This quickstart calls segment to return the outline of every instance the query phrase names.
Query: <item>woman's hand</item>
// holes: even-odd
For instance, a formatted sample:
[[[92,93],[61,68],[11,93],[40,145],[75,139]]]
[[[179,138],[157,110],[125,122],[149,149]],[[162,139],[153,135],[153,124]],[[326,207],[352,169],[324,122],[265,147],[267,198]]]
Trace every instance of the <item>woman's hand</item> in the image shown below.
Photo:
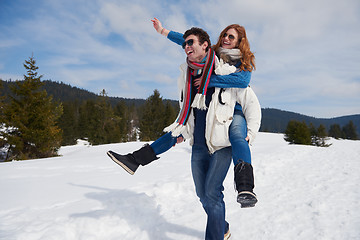
[[[163,29],[161,22],[156,18],[150,20],[153,22],[153,26],[157,32],[161,34],[161,32]]]
[[[184,141],[184,138],[181,136],[177,138],[177,144],[178,144]]]
[[[156,31],[160,34],[166,37],[167,37],[170,31],[171,30],[168,30],[162,27],[162,25],[160,21],[156,18],[150,20],[153,22],[153,26]]]

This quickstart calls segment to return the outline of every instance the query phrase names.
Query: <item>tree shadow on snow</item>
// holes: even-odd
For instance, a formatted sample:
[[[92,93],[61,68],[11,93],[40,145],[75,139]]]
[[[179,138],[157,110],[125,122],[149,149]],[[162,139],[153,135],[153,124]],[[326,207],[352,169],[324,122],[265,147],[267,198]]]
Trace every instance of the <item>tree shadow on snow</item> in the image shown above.
[[[204,237],[203,232],[169,222],[161,215],[160,210],[154,199],[148,196],[144,193],[138,193],[127,190],[120,190],[104,188],[99,187],[73,184],[69,184],[79,187],[101,190],[103,192],[95,192],[84,194],[87,198],[96,200],[102,203],[104,209],[91,211],[83,213],[73,214],[70,217],[77,218],[100,218],[106,216],[116,216],[126,221],[130,226],[137,226],[133,229],[139,229],[142,231],[146,231],[150,240],[167,240],[174,239],[167,236],[166,233],[173,233],[181,235],[189,235],[201,239]]]

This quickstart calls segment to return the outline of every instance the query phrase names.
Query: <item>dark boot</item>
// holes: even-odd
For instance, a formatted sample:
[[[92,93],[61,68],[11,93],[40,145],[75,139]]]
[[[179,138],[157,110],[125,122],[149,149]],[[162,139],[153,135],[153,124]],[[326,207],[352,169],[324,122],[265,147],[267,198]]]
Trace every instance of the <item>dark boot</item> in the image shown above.
[[[112,151],[108,151],[107,154],[113,161],[119,165],[125,170],[132,175],[133,175],[139,166],[140,165],[144,166],[148,164],[157,159],[158,159],[155,154],[151,146],[147,144],[140,149],[126,155],[121,155],[116,153]]]
[[[239,162],[234,168],[234,179],[237,192],[238,190],[237,202],[241,203],[241,208],[252,207],[254,207],[257,202],[257,198],[255,193],[253,192],[254,186],[254,178],[252,165],[243,161]]]

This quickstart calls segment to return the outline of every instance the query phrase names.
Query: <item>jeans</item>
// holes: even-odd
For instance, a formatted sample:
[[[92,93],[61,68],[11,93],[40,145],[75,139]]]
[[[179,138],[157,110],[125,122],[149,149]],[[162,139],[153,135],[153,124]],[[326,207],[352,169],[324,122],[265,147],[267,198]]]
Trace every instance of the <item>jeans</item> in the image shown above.
[[[177,141],[177,137],[173,137],[171,134],[171,132],[168,132],[156,140],[150,145],[154,151],[156,155],[158,155],[165,152],[175,145]]]
[[[245,139],[247,135],[247,124],[244,116],[242,112],[238,110],[235,110],[232,123],[229,128],[229,139],[232,146],[232,154],[234,165],[238,164],[241,160],[251,164],[251,154],[248,142]],[[156,155],[162,154],[168,150],[176,144],[177,138],[172,136],[170,132],[165,134],[156,140],[150,145],[153,149]]]
[[[233,120],[229,128],[229,139],[232,146],[232,156],[234,165],[238,164],[241,160],[251,164],[251,154],[248,142],[245,139],[247,135],[247,124],[244,116],[242,112],[237,109],[234,113]],[[170,132],[165,134],[156,140],[150,145],[153,149],[156,155],[162,154],[168,150],[176,144],[177,138],[172,136]]]
[[[247,136],[247,124],[244,116],[242,112],[243,111],[235,110],[233,117],[233,120],[229,128],[229,138],[232,148],[232,154],[234,165],[237,165],[241,160],[251,164],[251,155],[249,145],[247,141],[245,139]]]
[[[223,239],[228,224],[225,220],[225,204],[223,200],[224,195],[223,194],[224,187],[223,186],[223,182],[227,174],[231,161],[231,147],[227,147],[219,150],[212,154],[210,154],[206,146],[194,145],[192,148],[191,165],[192,173],[197,196],[198,196],[207,215],[207,222],[205,240],[216,240]]]

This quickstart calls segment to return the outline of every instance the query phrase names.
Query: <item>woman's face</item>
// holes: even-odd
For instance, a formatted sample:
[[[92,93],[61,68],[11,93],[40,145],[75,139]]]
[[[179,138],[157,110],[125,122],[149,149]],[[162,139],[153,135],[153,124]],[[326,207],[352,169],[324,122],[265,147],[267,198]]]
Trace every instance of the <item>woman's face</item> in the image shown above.
[[[238,39],[238,34],[236,30],[232,28],[230,29],[228,29],[224,35],[222,37],[221,43],[221,47],[227,49],[232,49],[236,47],[237,47]]]

